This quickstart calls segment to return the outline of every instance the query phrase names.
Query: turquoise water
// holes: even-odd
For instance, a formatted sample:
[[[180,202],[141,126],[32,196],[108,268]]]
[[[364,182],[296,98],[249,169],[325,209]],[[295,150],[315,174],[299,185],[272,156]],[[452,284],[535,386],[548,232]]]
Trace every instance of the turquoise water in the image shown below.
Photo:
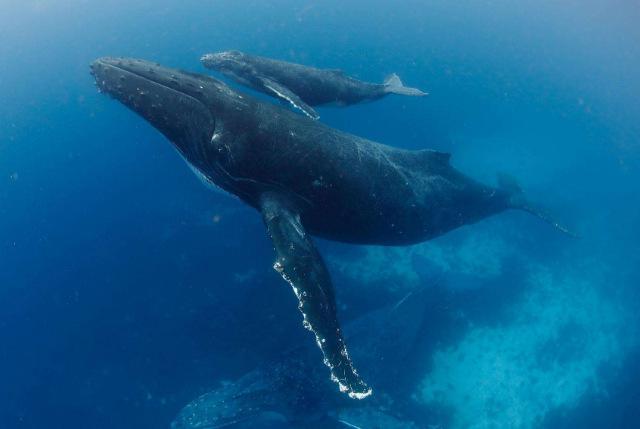
[[[525,213],[508,212],[418,246],[398,248],[352,246],[318,241],[334,280],[342,322],[358,328],[352,341],[362,370],[377,387],[377,400],[346,404],[332,386],[310,387],[293,410],[298,421],[259,417],[247,427],[311,427],[305,416],[325,415],[364,428],[566,428],[639,427],[638,306],[640,215],[640,44],[640,9],[629,1],[472,1],[324,2],[306,1],[24,1],[4,0],[0,5],[0,357],[0,428],[167,428],[182,408],[201,394],[230,385],[243,389],[242,377],[256,372],[270,381],[272,363],[291,365],[281,355],[313,342],[301,326],[294,295],[271,268],[274,256],[259,215],[238,201],[206,190],[158,131],[119,104],[97,92],[87,65],[103,55],[138,57],[205,74],[198,60],[203,53],[231,49],[327,68],[340,68],[359,78],[379,83],[393,71],[407,84],[430,92],[427,98],[393,97],[347,108],[320,107],[321,120],[327,125],[390,145],[411,149],[430,148],[452,153],[452,164],[475,178],[493,184],[498,171],[516,176],[528,195],[582,235],[570,240]],[[424,305],[400,316],[381,311],[406,298]],[[318,360],[314,349],[299,355]]]

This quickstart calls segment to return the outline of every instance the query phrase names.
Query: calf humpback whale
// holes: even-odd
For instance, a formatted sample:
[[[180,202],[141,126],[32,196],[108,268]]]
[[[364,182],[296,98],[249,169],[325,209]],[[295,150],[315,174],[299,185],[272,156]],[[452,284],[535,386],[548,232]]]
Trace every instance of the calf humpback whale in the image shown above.
[[[91,71],[99,88],[147,120],[170,141],[192,169],[205,183],[219,187],[260,211],[277,255],[274,268],[291,286],[298,300],[304,327],[313,332],[333,381],[352,398],[363,399],[373,392],[359,375],[350,358],[337,317],[334,292],[328,271],[310,235],[351,243],[389,245],[405,245],[424,241],[508,209],[522,209],[550,220],[529,205],[518,187],[511,184],[495,188],[479,183],[450,166],[448,154],[431,150],[412,151],[390,147],[336,130],[282,108],[236,92],[223,83],[210,77],[173,69],[140,59],[102,58],[92,62]]]
[[[427,94],[417,89],[405,87],[399,77],[395,74],[390,75],[383,84],[364,82],[348,76],[342,70],[322,69],[248,54],[238,51],[226,51],[202,56],[201,61],[205,67],[215,70],[242,84],[284,100],[313,119],[318,119],[319,115],[311,106],[327,104],[349,105],[367,101],[372,101],[393,94],[413,96],[423,96]]]

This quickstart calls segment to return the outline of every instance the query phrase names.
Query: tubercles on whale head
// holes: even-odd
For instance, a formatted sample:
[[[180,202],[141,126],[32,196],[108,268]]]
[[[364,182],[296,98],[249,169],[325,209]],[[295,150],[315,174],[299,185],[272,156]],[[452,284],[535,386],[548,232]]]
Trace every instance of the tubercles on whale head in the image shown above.
[[[221,186],[218,181],[228,181],[228,172],[221,172],[223,161],[233,158],[238,159],[238,153],[230,154],[229,145],[223,142],[223,124],[228,106],[235,106],[244,101],[238,99],[235,93],[220,81],[208,77],[161,66],[155,63],[137,59],[104,57],[96,60],[91,65],[91,72],[99,89],[141,116],[168,139],[193,169],[199,170],[200,175]]]
[[[197,76],[171,69],[146,61],[136,59],[104,57],[91,63],[91,71],[100,89],[142,117],[168,138],[185,157],[190,158],[192,154],[198,153],[201,146],[209,142],[216,125],[214,98],[210,95],[216,82],[203,80]],[[197,159],[189,159],[194,165],[198,165]]]

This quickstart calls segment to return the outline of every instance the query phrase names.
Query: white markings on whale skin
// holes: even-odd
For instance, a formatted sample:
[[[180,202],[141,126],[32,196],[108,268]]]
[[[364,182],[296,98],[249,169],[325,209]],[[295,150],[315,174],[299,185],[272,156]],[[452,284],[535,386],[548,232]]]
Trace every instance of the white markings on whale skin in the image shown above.
[[[344,420],[339,420],[337,421],[347,426],[348,427],[358,429],[363,429],[360,427],[355,425],[348,422]]]
[[[414,197],[417,197],[417,191],[418,187],[414,186],[416,181],[415,174],[404,166],[392,159],[386,147],[364,139],[357,138],[352,140],[353,149],[360,164],[363,163],[364,158],[369,157],[375,160],[380,168],[384,166],[389,167],[393,174],[399,177],[403,184],[410,190]]]
[[[220,139],[221,137],[221,133],[217,132],[214,132],[211,138],[210,142],[213,144],[217,143]]]
[[[302,106],[291,97],[279,90],[273,85],[268,85],[267,83],[266,87],[275,93],[280,97],[286,100],[296,108],[303,112],[307,116],[312,119],[315,120],[319,119],[319,116],[312,111],[312,113],[307,110],[309,109]]]
[[[373,393],[371,388],[364,392],[356,392],[352,390],[347,386],[341,382],[335,374],[335,367],[326,356],[324,346],[327,340],[322,337],[314,330],[312,324],[308,321],[308,317],[304,310],[305,299],[307,296],[306,292],[300,292],[291,278],[285,273],[284,261],[278,260],[274,263],[273,267],[291,287],[298,301],[298,308],[303,317],[303,327],[313,333],[315,337],[317,345],[323,353],[323,362],[330,370],[330,377],[333,382],[337,383],[341,393],[346,393],[351,398],[361,400],[366,398]],[[353,366],[346,347],[342,343],[340,353],[346,360],[351,367],[355,376],[360,377]]]

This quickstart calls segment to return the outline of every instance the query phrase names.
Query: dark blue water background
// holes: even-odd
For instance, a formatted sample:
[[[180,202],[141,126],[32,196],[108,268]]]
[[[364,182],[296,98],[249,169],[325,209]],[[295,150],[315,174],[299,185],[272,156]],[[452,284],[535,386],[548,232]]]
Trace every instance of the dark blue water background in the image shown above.
[[[211,51],[234,49],[329,68],[340,68],[365,80],[380,81],[394,71],[407,83],[431,92],[425,100],[394,97],[346,109],[319,108],[326,124],[385,143],[407,148],[433,148],[453,153],[453,164],[477,178],[493,183],[498,170],[516,176],[532,198],[542,202],[584,237],[572,243],[523,213],[506,213],[490,222],[503,222],[524,245],[525,256],[553,266],[599,260],[626,280],[604,285],[611,294],[623,295],[630,306],[638,303],[640,213],[640,7],[629,0],[505,1],[214,1],[29,1],[4,0],[0,5],[0,428],[165,428],[182,406],[218,381],[235,378],[297,342],[310,340],[302,329],[292,293],[271,270],[272,252],[259,216],[233,199],[206,190],[157,131],[119,104],[98,93],[88,72],[89,62],[102,55],[134,56],[200,72],[199,55]],[[639,369],[631,351],[626,356],[622,376],[611,378],[608,398],[585,399],[574,407],[549,416],[549,427],[639,427]],[[335,283],[346,321],[392,299],[382,284],[372,286],[366,296],[335,274]],[[489,323],[495,309],[508,303],[510,284],[499,285],[467,309]],[[351,247],[320,242],[325,255],[355,252]]]

